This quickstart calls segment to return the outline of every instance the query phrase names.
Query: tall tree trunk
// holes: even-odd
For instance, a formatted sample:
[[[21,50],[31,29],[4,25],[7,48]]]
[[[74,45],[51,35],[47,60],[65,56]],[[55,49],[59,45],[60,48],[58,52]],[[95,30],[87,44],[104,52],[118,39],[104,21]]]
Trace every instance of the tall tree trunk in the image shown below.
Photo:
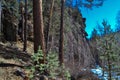
[[[54,0],[52,0],[51,7],[50,8],[49,15],[48,24],[46,30],[46,37],[45,35],[46,39],[46,48],[48,54],[48,44],[49,36],[49,32],[51,25],[52,15],[54,4]]]
[[[63,31],[64,33],[64,27],[63,29],[64,25],[64,22],[63,24],[64,21],[63,22],[64,13],[64,0],[61,0],[61,16],[60,29],[60,33],[59,46],[59,58],[60,64],[61,66],[64,62],[64,57],[63,59],[64,54],[63,54],[64,40],[64,36]]]
[[[112,80],[112,75],[111,70],[112,72],[111,68],[110,55],[110,54],[109,52],[107,56],[108,64],[108,73],[109,77],[108,80]]]
[[[44,55],[44,60],[45,58],[45,49],[44,36],[43,25],[43,21],[42,8],[42,0],[33,0],[33,17],[34,23],[33,21],[34,25],[34,52],[36,53],[38,50],[39,46],[40,46],[42,50]]]
[[[19,22],[19,29],[18,27],[19,35],[22,41],[24,41],[24,20],[25,22],[24,18],[24,14],[25,10],[24,12],[24,7],[22,3],[21,4],[21,0],[19,0],[19,7],[20,11],[21,19]],[[24,49],[24,44],[23,47]],[[20,30],[21,31],[19,31],[19,30]],[[24,51],[24,50],[23,49],[23,51]]]
[[[25,1],[25,17],[24,30],[24,44],[23,51],[26,51],[27,47],[27,28],[26,30],[27,26],[27,5],[28,1],[26,0]]]
[[[108,72],[108,80],[112,80],[111,67],[110,54],[110,52],[105,53],[107,54],[107,60]],[[110,49],[108,50],[111,50],[111,47],[108,43],[107,39],[105,42],[106,42],[106,47],[109,47]],[[106,34],[107,34],[107,33],[106,32]]]
[[[108,80],[112,80],[112,72],[111,74],[112,70],[111,67],[112,67],[110,59],[110,52],[107,53],[107,58],[108,70]],[[113,50],[111,49],[111,45],[109,45],[109,44],[106,40],[106,45],[109,46],[110,49],[108,50]]]
[[[0,0],[0,35],[2,30],[1,21],[1,10],[2,12],[1,1],[3,0]]]
[[[22,11],[21,16],[22,22],[21,20],[22,25],[22,27],[21,31],[22,29],[21,34],[21,38],[23,42],[24,40],[24,20],[25,22],[24,17],[24,11]],[[23,46],[24,46],[24,45],[23,44]]]

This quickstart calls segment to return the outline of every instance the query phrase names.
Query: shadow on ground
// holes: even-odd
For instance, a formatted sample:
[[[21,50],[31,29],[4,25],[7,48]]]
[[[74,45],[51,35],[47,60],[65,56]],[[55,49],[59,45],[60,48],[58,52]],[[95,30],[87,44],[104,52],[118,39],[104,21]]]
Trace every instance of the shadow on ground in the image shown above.
[[[29,55],[29,54],[18,49],[17,47],[13,46],[5,46],[1,44],[0,45],[0,56],[6,59],[20,59],[25,62],[32,60],[31,59],[31,55]]]

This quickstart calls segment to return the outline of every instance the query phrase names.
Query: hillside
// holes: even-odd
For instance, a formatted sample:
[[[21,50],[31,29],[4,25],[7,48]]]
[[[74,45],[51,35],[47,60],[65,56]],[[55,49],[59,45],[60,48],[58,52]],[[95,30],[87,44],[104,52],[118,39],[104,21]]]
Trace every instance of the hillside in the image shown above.
[[[92,42],[91,44],[87,38],[86,39],[87,34],[85,31],[86,24],[85,26],[86,19],[82,15],[78,8],[74,8],[66,6],[64,8],[64,14],[62,17],[62,9],[60,9],[61,6],[60,1],[54,1],[53,7],[51,7],[52,3],[52,1],[47,0],[43,0],[43,4],[33,3],[34,4],[32,7],[32,3],[30,0],[27,5],[24,2],[19,3],[15,0],[11,0],[7,2],[5,0],[3,5],[2,18],[2,23],[0,37],[0,78],[3,80],[30,80],[25,78],[31,75],[35,79],[37,75],[37,80],[43,75],[49,77],[52,72],[49,71],[53,69],[53,72],[57,72],[58,75],[54,77],[58,78],[58,76],[64,80],[62,77],[66,75],[62,72],[64,69],[61,69],[62,66],[60,65],[56,67],[60,69],[54,71],[55,66],[52,66],[53,68],[49,70],[47,58],[50,53],[55,53],[60,59],[60,45],[62,42],[60,42],[61,37],[60,29],[62,24],[63,29],[62,33],[64,37],[62,46],[63,46],[63,53],[62,57],[64,58],[63,60],[63,64],[65,65],[65,71],[66,69],[70,73],[69,77],[73,80],[97,80],[96,76],[93,75],[90,70],[91,68],[95,68],[98,58],[95,46],[93,46]],[[50,66],[54,64],[57,65],[62,61],[58,60],[57,61],[56,63],[51,60],[53,64],[49,64]],[[28,5],[28,14],[25,10],[24,12],[24,6],[26,11],[26,5],[27,7]],[[32,69],[28,69],[31,71],[29,72],[28,73],[26,68],[32,67]],[[34,53],[35,49],[37,49],[39,53]],[[25,51],[23,51],[23,47],[26,48],[23,46],[27,46]],[[38,49],[38,45],[42,48]],[[31,56],[36,58],[35,59],[31,58]],[[21,74],[17,74],[14,72],[17,72]],[[46,69],[46,66],[43,65],[48,65]],[[14,10],[11,10],[11,6],[12,8]],[[25,41],[27,41],[26,43],[25,45]],[[39,0],[35,0],[38,1],[39,3]],[[59,70],[61,70],[61,71],[60,73]],[[42,10],[43,7],[43,12]],[[34,31],[36,30],[37,32]],[[42,55],[42,60],[41,58]],[[31,72],[34,71],[33,73]]]

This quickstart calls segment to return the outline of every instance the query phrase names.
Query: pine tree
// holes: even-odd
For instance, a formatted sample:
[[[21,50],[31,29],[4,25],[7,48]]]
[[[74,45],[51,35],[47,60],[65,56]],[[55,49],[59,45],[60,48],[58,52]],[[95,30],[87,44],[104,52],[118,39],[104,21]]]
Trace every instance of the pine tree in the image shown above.
[[[45,35],[46,45],[46,50],[48,54],[48,45],[49,35],[49,31],[51,27],[52,20],[53,10],[54,4],[54,0],[52,0],[51,3],[50,9],[49,12],[48,23],[46,29],[45,33],[46,31]]]
[[[112,33],[112,31],[109,24],[107,24],[107,20],[106,22],[104,19],[102,23],[104,28],[103,27],[104,31],[104,36],[103,36],[98,39],[97,40],[97,47],[100,52],[100,57],[102,61],[103,65],[103,77],[104,75],[104,71],[107,71],[108,73],[108,79],[111,80],[112,80],[113,77],[112,74],[114,71],[115,67],[113,67],[119,65],[115,63],[117,63],[117,62],[120,58],[116,56],[120,55],[119,54],[118,51],[119,53],[119,49],[117,45],[116,46],[117,42],[117,41],[115,37],[115,33]]]
[[[44,61],[45,59],[45,49],[44,36],[44,29],[42,28],[44,28],[43,24],[43,20],[42,7],[42,0],[33,0],[33,16],[34,30],[34,52],[36,53],[40,45],[44,55]]]
[[[64,54],[63,50],[64,46],[64,42],[63,44],[64,40],[64,32],[63,34],[64,30],[64,23],[63,19],[64,15],[64,0],[61,0],[61,16],[60,29],[60,33],[59,46],[59,58],[60,64],[61,66],[64,62],[64,56],[63,58]]]

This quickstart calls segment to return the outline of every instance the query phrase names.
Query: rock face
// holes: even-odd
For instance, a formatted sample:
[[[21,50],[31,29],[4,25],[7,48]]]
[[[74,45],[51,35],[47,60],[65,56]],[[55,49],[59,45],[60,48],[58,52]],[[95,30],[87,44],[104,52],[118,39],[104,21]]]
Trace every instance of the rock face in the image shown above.
[[[70,31],[66,31],[65,34],[65,63],[68,68],[70,68],[70,72],[74,75],[77,75],[81,70],[81,69],[85,68],[86,69],[92,67],[94,65],[94,61],[95,61],[91,52],[89,44],[87,38],[86,40],[87,33],[85,31],[85,18],[82,18],[82,16],[77,10],[73,10],[73,12],[71,12],[71,14],[69,18],[70,18],[69,20],[69,24],[72,25],[68,27],[70,27]]]
[[[85,31],[85,20],[87,19],[83,18],[82,17],[82,16],[78,10],[74,9],[76,10],[71,9],[67,9],[65,10],[64,25],[64,59],[65,65],[68,69],[69,67],[70,72],[73,76],[77,76],[81,70],[82,69],[86,68],[88,69],[93,66],[95,62],[94,57],[91,52],[90,47],[88,42],[90,42],[86,39],[87,33]],[[50,31],[49,45],[50,50],[49,48],[49,50],[58,52],[59,40],[59,25],[61,25],[57,22],[59,22],[59,16],[60,16],[56,10],[53,14],[53,19],[55,20],[52,20],[53,24],[58,23],[58,24],[52,26],[52,29],[50,29],[51,33]]]

